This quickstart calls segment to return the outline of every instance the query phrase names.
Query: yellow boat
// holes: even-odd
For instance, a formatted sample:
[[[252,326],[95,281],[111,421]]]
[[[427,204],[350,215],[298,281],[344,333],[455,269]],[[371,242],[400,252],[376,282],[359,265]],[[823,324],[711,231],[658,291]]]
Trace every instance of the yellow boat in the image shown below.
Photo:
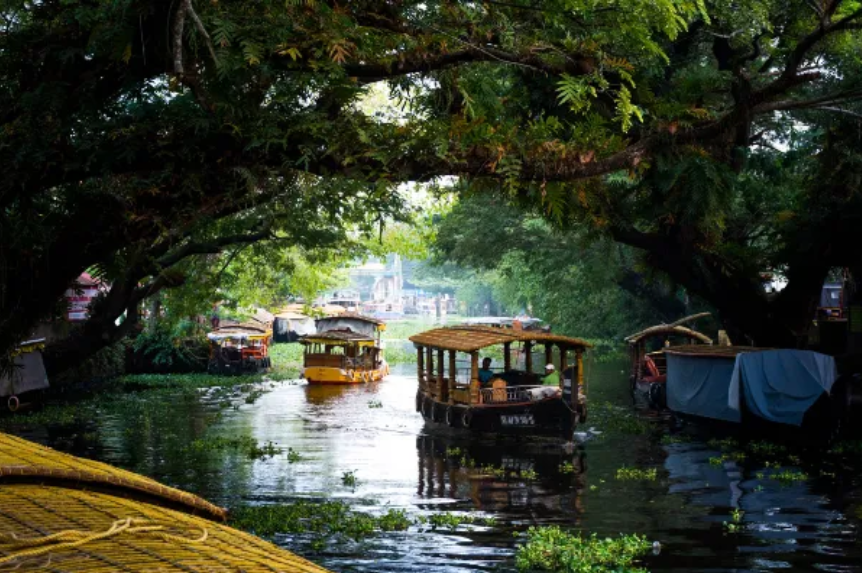
[[[294,573],[329,573],[326,569],[256,537],[223,525],[226,511],[192,494],[168,487],[146,477],[98,462],[79,458],[6,434],[0,434],[0,570],[69,573],[104,571],[146,572],[235,571],[258,573],[278,571]]]
[[[380,342],[380,333],[385,330],[385,323],[377,319],[354,313],[345,313],[340,315],[322,318],[317,321],[317,334],[303,336],[300,341],[304,346],[304,365],[302,376],[311,384],[358,384],[379,381],[389,374],[389,367],[384,358]]]

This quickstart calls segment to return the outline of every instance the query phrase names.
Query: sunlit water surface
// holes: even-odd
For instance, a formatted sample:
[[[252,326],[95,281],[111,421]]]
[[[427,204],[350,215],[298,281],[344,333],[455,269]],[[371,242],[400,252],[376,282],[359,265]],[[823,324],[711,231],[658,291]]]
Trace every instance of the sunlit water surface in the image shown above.
[[[416,386],[413,367],[405,365],[379,384],[355,387],[312,387],[292,381],[265,386],[269,391],[249,405],[238,392],[229,407],[209,390],[175,399],[129,394],[121,400],[105,400],[98,415],[84,428],[45,427],[21,432],[24,436],[64,450],[133,470],[228,506],[244,503],[278,503],[301,499],[339,499],[364,511],[381,512],[390,507],[405,509],[411,517],[444,511],[496,517],[493,527],[471,526],[447,533],[416,526],[406,532],[381,534],[362,542],[339,541],[315,552],[306,536],[277,536],[275,541],[336,571],[394,572],[514,571],[515,533],[533,525],[556,524],[600,536],[637,532],[661,543],[660,553],[645,557],[644,564],[650,571],[862,571],[862,548],[859,531],[862,490],[858,469],[837,463],[824,470],[817,458],[800,453],[797,466],[783,468],[808,473],[809,480],[784,483],[769,478],[770,469],[754,459],[718,460],[720,448],[707,445],[710,434],[684,443],[661,443],[672,422],[653,418],[654,432],[632,435],[606,421],[603,434],[573,448],[557,442],[500,442],[426,426],[414,409]],[[593,364],[589,373],[590,404],[611,403],[630,408],[623,364]],[[189,444],[218,436],[249,436],[261,443],[274,442],[286,452],[256,462],[232,451],[197,451]],[[462,469],[460,457],[477,464],[535,471],[536,479],[495,479]],[[658,468],[657,480],[615,480],[618,467]],[[733,509],[744,510],[737,531],[727,531]],[[359,481],[354,489],[341,484],[344,472],[354,472]],[[301,454],[303,460],[289,464],[286,451],[289,446]],[[569,461],[577,471],[565,473],[559,467]],[[604,429],[591,419],[585,426]]]

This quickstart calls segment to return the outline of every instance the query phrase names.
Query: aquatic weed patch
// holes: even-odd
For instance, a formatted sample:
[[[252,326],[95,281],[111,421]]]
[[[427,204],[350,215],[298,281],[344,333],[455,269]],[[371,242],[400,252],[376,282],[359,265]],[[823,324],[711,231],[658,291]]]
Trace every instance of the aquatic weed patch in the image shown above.
[[[549,571],[565,573],[646,573],[645,569],[635,566],[636,559],[649,551],[652,545],[645,537],[636,534],[600,539],[595,534],[585,537],[564,531],[557,526],[532,527],[525,533],[527,541],[516,550],[516,566],[519,571]]]
[[[247,436],[232,438],[221,436],[210,438],[206,438],[195,440],[189,444],[188,449],[195,452],[215,452],[234,451],[240,453],[253,460],[262,459],[280,454],[283,450],[275,445],[273,442],[267,442],[263,444],[259,444],[254,438]]]
[[[613,404],[609,402],[600,402],[590,405],[590,415],[592,420],[606,431],[623,433],[632,435],[645,434],[651,431],[653,427],[650,423],[640,418],[632,408]]]
[[[616,469],[615,478],[620,481],[634,481],[638,480],[643,481],[655,481],[657,477],[657,468],[642,469],[644,468],[624,467],[626,466]]]
[[[370,536],[379,531],[402,531],[408,529],[413,523],[407,516],[404,510],[391,509],[381,516],[377,516],[352,510],[347,504],[340,502],[316,502],[300,501],[284,505],[241,506],[232,510],[229,517],[229,525],[263,536],[272,536],[276,534],[290,534],[313,533],[320,537],[342,536],[357,541]]]

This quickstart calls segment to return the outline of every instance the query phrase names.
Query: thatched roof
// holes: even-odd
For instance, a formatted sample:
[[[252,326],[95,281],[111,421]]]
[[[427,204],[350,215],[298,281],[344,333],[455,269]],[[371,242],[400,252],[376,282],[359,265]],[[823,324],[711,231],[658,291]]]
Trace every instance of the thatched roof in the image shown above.
[[[439,328],[420,333],[409,338],[416,345],[466,352],[473,352],[491,346],[508,342],[527,341],[542,343],[552,343],[574,348],[588,348],[593,346],[585,340],[554,334],[532,331],[519,331],[506,328],[483,326],[461,326]]]

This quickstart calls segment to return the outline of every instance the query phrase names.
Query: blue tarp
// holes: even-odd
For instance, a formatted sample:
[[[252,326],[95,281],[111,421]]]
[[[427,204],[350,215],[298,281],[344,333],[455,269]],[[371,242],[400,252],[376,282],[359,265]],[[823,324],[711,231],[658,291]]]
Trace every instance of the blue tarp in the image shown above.
[[[829,393],[837,375],[836,365],[833,357],[811,351],[797,350],[773,350],[741,354],[737,356],[730,382],[727,405],[739,413],[740,386],[742,386],[746,406],[753,414],[770,421],[800,426],[805,413],[824,392]]]
[[[734,368],[734,360],[729,358],[694,356],[667,353],[667,405],[672,411],[710,418],[734,422],[741,422],[741,415],[739,409],[730,407],[728,401],[729,384]]]

